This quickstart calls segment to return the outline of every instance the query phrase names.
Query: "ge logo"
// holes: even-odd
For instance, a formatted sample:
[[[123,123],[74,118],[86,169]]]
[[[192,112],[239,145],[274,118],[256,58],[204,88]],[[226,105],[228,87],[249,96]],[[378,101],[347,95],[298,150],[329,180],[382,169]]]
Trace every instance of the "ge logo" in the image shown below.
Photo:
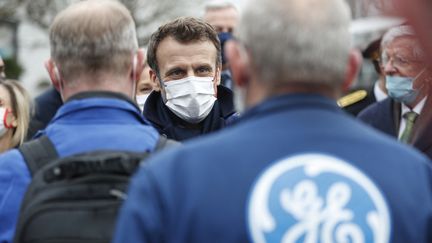
[[[320,242],[325,243],[361,243],[365,242],[384,243],[389,242],[390,232],[390,221],[389,210],[383,196],[373,182],[363,173],[346,162],[328,155],[316,154],[305,154],[287,158],[276,163],[266,170],[258,179],[252,189],[248,207],[248,223],[251,239],[257,243],[273,242],[295,243],[299,242],[312,243]]]

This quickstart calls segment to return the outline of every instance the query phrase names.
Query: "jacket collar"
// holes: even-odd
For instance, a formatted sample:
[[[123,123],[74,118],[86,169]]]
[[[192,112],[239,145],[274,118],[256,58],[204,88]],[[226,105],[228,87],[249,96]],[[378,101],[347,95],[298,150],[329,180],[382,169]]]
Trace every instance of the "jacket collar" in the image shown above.
[[[160,92],[153,91],[148,98],[145,104],[144,111],[143,113],[146,118],[154,123],[159,126],[164,126],[167,122],[172,123],[181,124],[186,122],[182,120],[169,110],[164,103]],[[216,103],[213,110],[217,109],[217,114],[223,118],[227,118],[235,113],[233,98],[233,92],[229,89],[220,85],[217,88],[217,100],[214,102]]]
[[[93,91],[91,92],[82,92],[72,96],[62,105],[50,123],[63,117],[69,114],[74,113],[78,110],[84,110],[93,108],[97,107],[104,108],[113,108],[119,110],[123,110],[128,112],[132,114],[139,120],[144,124],[148,124],[140,113],[140,109],[135,102],[125,95],[119,93],[103,91]]]
[[[295,111],[301,109],[323,109],[328,110],[332,112],[339,113],[344,113],[337,105],[336,101],[318,94],[311,94],[305,93],[303,94],[288,94],[276,96],[269,98],[257,105],[251,108],[244,113],[237,122],[242,122],[252,118],[259,117],[263,114],[285,112],[289,110]]]
[[[154,126],[161,134],[166,134],[169,138],[181,141],[187,139],[221,129],[227,124],[227,120],[235,113],[233,101],[233,95],[230,90],[222,86],[218,86],[218,99],[216,100],[210,113],[204,120],[197,124],[191,124],[176,116],[163,102],[160,92],[152,92],[146,102],[144,110],[144,115]]]

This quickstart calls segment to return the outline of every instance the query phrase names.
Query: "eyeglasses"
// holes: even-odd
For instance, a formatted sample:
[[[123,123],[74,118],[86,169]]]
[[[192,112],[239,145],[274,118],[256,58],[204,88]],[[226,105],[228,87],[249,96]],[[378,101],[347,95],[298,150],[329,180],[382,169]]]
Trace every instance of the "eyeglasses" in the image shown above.
[[[385,66],[389,61],[392,61],[391,65],[395,68],[398,69],[402,69],[411,67],[411,65],[419,63],[423,62],[422,61],[405,58],[397,55],[389,57],[386,53],[383,53],[378,61],[379,61],[381,65]]]

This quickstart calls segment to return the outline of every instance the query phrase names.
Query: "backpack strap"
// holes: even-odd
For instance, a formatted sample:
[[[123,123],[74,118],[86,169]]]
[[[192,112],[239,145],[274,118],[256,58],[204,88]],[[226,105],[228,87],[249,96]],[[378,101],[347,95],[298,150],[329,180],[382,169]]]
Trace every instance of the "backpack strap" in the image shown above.
[[[163,135],[160,135],[155,148],[154,152],[157,152],[163,149],[168,147],[177,146],[181,144],[181,143],[177,141],[172,139],[169,139],[165,136],[167,135],[161,134]]]
[[[41,168],[45,165],[54,160],[58,158],[59,156],[53,144],[49,138],[45,134],[43,136],[25,143],[21,145],[18,149],[23,156],[32,176]]]

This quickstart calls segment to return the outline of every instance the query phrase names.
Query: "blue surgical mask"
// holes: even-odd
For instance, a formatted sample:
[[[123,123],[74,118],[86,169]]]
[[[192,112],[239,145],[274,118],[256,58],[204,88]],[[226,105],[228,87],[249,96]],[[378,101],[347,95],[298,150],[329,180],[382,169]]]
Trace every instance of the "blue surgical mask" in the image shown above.
[[[415,89],[413,88],[413,84],[416,79],[421,76],[421,74],[427,69],[423,69],[415,78],[408,77],[392,76],[386,76],[386,87],[388,91],[388,95],[395,100],[402,103],[407,104],[414,102],[418,95],[420,89]]]
[[[233,37],[231,33],[227,32],[220,32],[222,33],[218,33],[218,37],[220,41],[221,45],[222,65],[228,62],[227,58],[224,53],[225,45],[225,43],[229,40],[233,39]]]

